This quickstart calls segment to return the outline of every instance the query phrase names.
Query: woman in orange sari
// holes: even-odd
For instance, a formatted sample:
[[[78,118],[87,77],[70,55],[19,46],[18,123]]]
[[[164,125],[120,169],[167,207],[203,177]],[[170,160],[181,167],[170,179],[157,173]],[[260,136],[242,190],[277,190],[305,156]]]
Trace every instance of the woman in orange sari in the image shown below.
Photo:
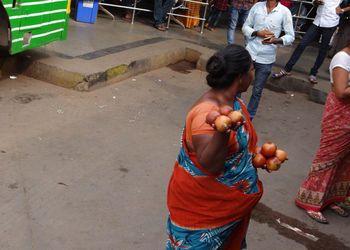
[[[343,208],[339,206],[338,202],[344,202],[347,196],[350,196],[350,40],[345,48],[337,53],[333,58],[330,65],[330,78],[332,85],[332,91],[328,96],[324,109],[321,134],[320,146],[314,159],[308,177],[300,187],[295,201],[298,206],[305,209],[308,215],[313,219],[321,223],[329,223],[321,211],[327,207],[340,216],[347,217],[348,213]]]
[[[227,249],[232,250],[246,248],[245,237],[251,212],[261,197],[263,192],[262,185],[257,176],[257,171],[252,164],[252,156],[257,141],[257,137],[245,106],[237,95],[247,90],[253,78],[253,69],[251,57],[243,47],[236,45],[230,45],[216,52],[209,60],[206,67],[208,72],[207,83],[211,88],[198,99],[188,113],[182,137],[182,145],[168,186],[168,207],[170,212],[167,227],[168,240],[166,249]],[[236,126],[225,132],[219,132],[213,125],[206,123],[206,115],[213,110],[217,110],[224,105],[229,105],[235,110],[243,110],[245,123]]]

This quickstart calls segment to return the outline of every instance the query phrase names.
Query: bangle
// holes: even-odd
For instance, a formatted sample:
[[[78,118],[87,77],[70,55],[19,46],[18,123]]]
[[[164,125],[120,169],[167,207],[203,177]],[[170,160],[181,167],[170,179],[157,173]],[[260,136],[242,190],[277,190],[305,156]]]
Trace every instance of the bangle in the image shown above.
[[[341,13],[344,13],[346,11],[343,9],[341,9]]]

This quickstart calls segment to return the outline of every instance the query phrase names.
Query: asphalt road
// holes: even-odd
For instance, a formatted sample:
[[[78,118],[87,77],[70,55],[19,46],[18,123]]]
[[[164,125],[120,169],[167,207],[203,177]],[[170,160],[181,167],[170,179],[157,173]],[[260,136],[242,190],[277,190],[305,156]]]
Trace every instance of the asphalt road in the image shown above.
[[[147,250],[164,249],[166,240],[165,228],[168,213],[166,205],[167,184],[179,149],[180,136],[187,112],[195,100],[206,90],[205,73],[180,64],[151,72],[87,93],[73,91],[21,76],[16,79],[0,79],[1,124],[0,139],[0,201],[0,249],[19,250],[33,249],[38,250],[99,250]],[[350,249],[350,218],[341,218],[326,210],[330,225],[322,225],[309,219],[305,213],[294,205],[293,200],[299,186],[305,178],[318,146],[323,106],[308,101],[305,95],[288,92],[282,93],[265,90],[254,124],[259,136],[259,144],[272,140],[281,148],[286,150],[290,160],[277,172],[269,174],[263,171],[259,172],[265,190],[261,202],[253,214],[247,237],[248,249]],[[320,240],[314,241],[281,226],[276,219],[313,235]],[[247,100],[250,94],[244,94],[243,99]]]

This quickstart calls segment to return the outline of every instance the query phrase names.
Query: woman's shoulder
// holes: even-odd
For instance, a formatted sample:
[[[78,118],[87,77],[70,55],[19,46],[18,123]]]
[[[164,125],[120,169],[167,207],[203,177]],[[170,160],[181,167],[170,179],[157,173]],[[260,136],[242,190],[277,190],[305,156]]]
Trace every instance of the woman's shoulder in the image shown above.
[[[343,51],[339,51],[332,59],[330,66],[331,70],[332,69],[337,66],[342,66],[348,68],[350,67],[350,56],[347,52]]]
[[[199,102],[198,102],[194,104],[189,113],[197,113],[208,112],[214,109],[218,109],[218,105],[215,101],[209,100],[204,100]]]

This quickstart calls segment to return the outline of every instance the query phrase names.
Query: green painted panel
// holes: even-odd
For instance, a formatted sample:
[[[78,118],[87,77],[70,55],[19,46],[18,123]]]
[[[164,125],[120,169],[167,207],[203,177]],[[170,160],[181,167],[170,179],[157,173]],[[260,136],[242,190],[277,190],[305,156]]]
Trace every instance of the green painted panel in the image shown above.
[[[48,34],[44,33],[36,34],[35,30],[33,32],[31,41],[30,45],[23,47],[23,41],[16,42],[12,43],[11,53],[14,54],[20,52],[24,50],[31,49],[37,47],[59,40],[65,40],[67,35],[67,31],[69,19],[69,15],[67,13],[66,18],[66,22],[65,22],[63,27],[61,26],[56,26],[57,29],[59,27],[63,30],[61,31],[50,34],[49,32]],[[46,36],[38,37],[34,37],[37,35],[44,35]]]
[[[44,45],[57,40],[66,40],[69,16],[67,13],[67,6],[68,0],[17,0],[16,8],[12,8],[12,0],[0,0],[5,7],[10,19],[11,35],[12,42],[11,53],[13,54],[28,49]],[[29,45],[23,47],[23,35],[30,32],[32,37]]]

